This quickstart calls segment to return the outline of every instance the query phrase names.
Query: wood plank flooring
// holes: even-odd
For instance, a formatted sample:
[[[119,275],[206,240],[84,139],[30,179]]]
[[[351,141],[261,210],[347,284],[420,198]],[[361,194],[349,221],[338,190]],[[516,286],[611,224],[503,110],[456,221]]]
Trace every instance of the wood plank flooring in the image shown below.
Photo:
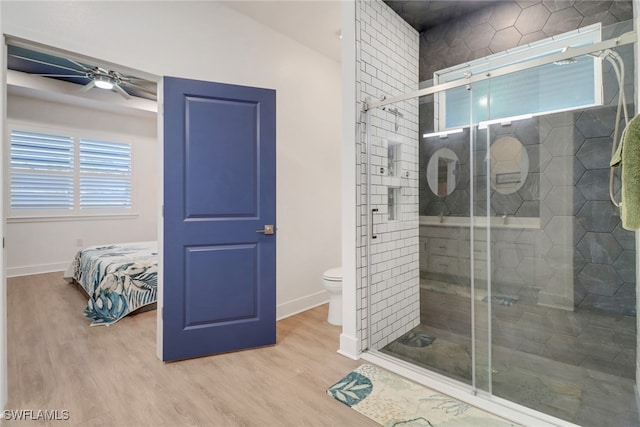
[[[2,421],[3,426],[314,426],[373,426],[377,424],[326,395],[326,389],[361,363],[336,354],[341,329],[326,323],[327,306],[322,306],[278,322],[276,346],[165,364],[156,358],[156,311],[128,317],[109,327],[89,327],[90,321],[81,314],[87,301],[79,291],[62,279],[62,272],[7,279],[9,399],[6,410],[68,410],[70,419],[63,421]]]

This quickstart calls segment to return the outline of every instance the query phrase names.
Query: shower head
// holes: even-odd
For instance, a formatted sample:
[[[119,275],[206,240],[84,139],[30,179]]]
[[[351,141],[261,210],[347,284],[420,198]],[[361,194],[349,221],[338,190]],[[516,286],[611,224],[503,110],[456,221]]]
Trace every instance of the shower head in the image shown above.
[[[399,111],[397,107],[395,108],[388,108],[384,107],[383,110],[385,110],[395,116],[395,132],[397,132],[400,126],[399,125],[399,119],[404,117],[402,112]]]
[[[617,56],[617,53],[610,49],[605,49],[603,50],[594,52],[587,54],[596,58],[604,59],[609,57],[614,58]]]
[[[567,65],[572,64],[577,62],[577,60],[575,57],[571,57],[562,60],[554,61],[553,64],[556,65]],[[565,53],[569,50],[569,46],[565,46],[560,52]]]
[[[398,108],[392,108],[386,109],[385,107],[386,111],[387,111],[397,117],[401,117],[400,118],[404,117],[403,113],[398,110]]]
[[[595,58],[603,59],[608,58],[615,58],[619,55],[611,49],[606,49],[597,51],[586,54]],[[579,60],[575,57],[572,57],[552,62],[556,65],[566,65],[575,63]],[[560,51],[563,53],[565,53],[571,48],[567,46]]]
[[[569,58],[562,60],[554,61],[553,64],[556,65],[567,65],[572,64],[577,62],[577,59],[572,57],[573,58]]]

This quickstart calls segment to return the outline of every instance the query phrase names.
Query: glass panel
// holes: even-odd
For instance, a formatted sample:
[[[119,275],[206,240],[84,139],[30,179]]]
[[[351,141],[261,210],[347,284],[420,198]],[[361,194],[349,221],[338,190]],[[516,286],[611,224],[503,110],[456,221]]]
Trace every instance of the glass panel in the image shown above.
[[[418,148],[419,164],[419,237],[420,277],[419,296],[420,324],[381,348],[381,351],[435,372],[471,385],[473,381],[471,310],[471,278],[469,273],[470,207],[470,176],[471,156],[469,127],[445,134],[433,134],[436,120],[433,95],[420,98],[419,111],[420,135]],[[471,90],[465,94],[470,103]]]
[[[473,105],[467,103],[467,88],[463,86],[448,90],[436,97],[439,111],[439,130],[462,126],[467,123],[471,107],[476,122],[499,119],[527,114],[547,113],[562,110],[582,108],[602,103],[601,88],[601,62],[595,56],[584,56],[564,60],[549,64],[529,68],[517,73],[500,76],[473,84]],[[494,70],[563,51],[570,47],[584,46],[601,41],[601,24],[597,23],[590,26],[524,45],[442,70],[436,72],[438,84],[464,78],[468,76],[488,75]]]
[[[609,200],[608,187],[609,168],[617,108],[618,84],[612,63],[605,57],[603,65],[606,106],[545,115],[486,127],[488,147],[475,146],[477,158],[483,156],[489,168],[483,182],[490,192],[488,239],[490,243],[487,299],[476,300],[476,312],[483,300],[490,317],[491,349],[491,391],[495,395],[559,418],[584,426],[613,425],[636,425],[638,421],[635,402],[636,336],[635,254],[633,233],[622,228],[619,214]],[[633,116],[633,46],[622,46],[608,57],[616,64],[615,55],[620,54],[626,67],[627,100],[629,112]],[[476,315],[477,331],[483,331],[483,324]]]
[[[598,90],[602,82],[596,80],[600,75],[597,59],[588,56],[569,60],[556,64],[549,64],[479,82],[474,84],[474,114],[478,122],[531,114],[571,109],[594,105],[600,102]],[[465,86],[447,90],[443,99],[445,120],[444,127],[448,129],[464,125],[469,115],[470,106],[466,99],[468,95]]]
[[[476,376],[476,387],[487,392],[491,392],[491,350],[489,345],[490,341],[490,307],[486,302],[490,292],[491,277],[488,265],[491,261],[488,240],[491,236],[487,227],[488,198],[486,181],[487,173],[488,133],[486,129],[480,129],[474,125],[472,143],[473,174],[472,184],[473,188],[473,221],[469,246],[470,257],[473,262],[469,267],[473,280],[472,287],[473,291],[472,298],[474,321],[474,339],[475,345],[474,364]]]
[[[367,321],[369,348],[379,350],[415,328],[420,322],[418,251],[418,125],[418,100],[414,99],[367,112],[366,139],[367,148],[364,154],[367,163],[367,198],[363,221],[367,223],[367,233],[363,238],[366,243],[365,263],[369,265],[367,269],[368,285],[366,291],[369,300]]]

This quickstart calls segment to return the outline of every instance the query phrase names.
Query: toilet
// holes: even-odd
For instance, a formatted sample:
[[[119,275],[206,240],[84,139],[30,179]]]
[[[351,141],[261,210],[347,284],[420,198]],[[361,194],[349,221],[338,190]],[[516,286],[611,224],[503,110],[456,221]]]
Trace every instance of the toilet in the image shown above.
[[[324,288],[329,292],[329,303],[328,322],[333,325],[342,325],[342,267],[336,267],[328,270],[323,273],[323,282]]]

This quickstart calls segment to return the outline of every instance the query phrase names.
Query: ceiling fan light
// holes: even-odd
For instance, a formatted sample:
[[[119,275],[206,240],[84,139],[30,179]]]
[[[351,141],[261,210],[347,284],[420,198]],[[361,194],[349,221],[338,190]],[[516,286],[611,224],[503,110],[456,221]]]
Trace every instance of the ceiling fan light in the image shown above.
[[[96,75],[95,74],[94,79],[95,86],[102,89],[109,90],[113,89],[114,85],[113,80],[110,76],[102,75]]]

